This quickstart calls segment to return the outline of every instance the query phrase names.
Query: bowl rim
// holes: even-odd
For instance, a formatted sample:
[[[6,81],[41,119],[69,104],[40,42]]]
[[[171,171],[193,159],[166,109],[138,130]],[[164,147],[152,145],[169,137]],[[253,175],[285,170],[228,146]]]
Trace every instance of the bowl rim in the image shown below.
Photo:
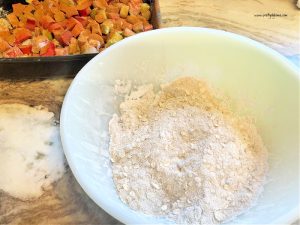
[[[90,65],[99,60],[99,58],[103,57],[109,54],[117,48],[128,43],[133,42],[137,39],[140,39],[146,36],[156,35],[161,33],[184,32],[198,32],[206,34],[213,34],[221,36],[225,36],[240,43],[248,45],[267,54],[271,58],[275,59],[277,63],[281,63],[285,67],[300,81],[300,76],[299,69],[284,56],[264,44],[245,36],[227,31],[209,28],[182,26],[184,27],[175,27],[163,28],[141,33],[125,39],[113,45],[97,55],[93,58],[78,72],[67,91],[62,106],[60,117],[60,133],[63,150],[69,165],[74,176],[87,195],[102,209],[110,215],[120,221],[126,224],[132,224],[132,220],[124,218],[113,210],[102,197],[93,195],[88,183],[85,182],[82,178],[71,156],[72,152],[65,136],[67,132],[64,126],[67,116],[67,105],[69,104],[70,94],[85,72]],[[290,224],[296,221],[299,217],[299,205],[291,211],[283,215],[273,222],[279,224]]]

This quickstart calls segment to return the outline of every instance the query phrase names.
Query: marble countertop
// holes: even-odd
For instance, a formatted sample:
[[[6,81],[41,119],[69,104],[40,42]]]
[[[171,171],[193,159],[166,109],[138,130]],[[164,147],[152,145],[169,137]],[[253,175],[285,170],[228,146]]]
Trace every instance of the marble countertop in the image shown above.
[[[292,59],[297,63],[300,55],[300,49],[299,45],[300,35],[300,11],[295,7],[296,1],[292,0],[214,0],[160,0],[161,20],[162,22],[161,27],[181,26],[199,26],[220,29],[244,35],[259,41],[276,50],[282,54]],[[65,174],[58,182],[53,185],[53,189],[44,193],[39,199],[32,201],[21,201],[10,196],[0,190],[0,224],[78,224],[121,224],[118,221],[108,215],[91,200],[84,192],[74,178],[68,167]],[[4,80],[0,81],[0,104],[6,102],[18,102],[33,105],[44,105],[54,112],[58,120],[61,105],[67,89],[72,79],[53,78],[48,80],[38,81],[29,80],[27,81],[12,81]]]

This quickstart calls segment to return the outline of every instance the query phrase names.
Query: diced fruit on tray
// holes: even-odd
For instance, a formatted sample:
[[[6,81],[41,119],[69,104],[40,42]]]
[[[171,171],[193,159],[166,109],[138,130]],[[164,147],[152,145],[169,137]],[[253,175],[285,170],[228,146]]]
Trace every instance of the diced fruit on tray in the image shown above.
[[[28,5],[19,3],[12,5],[13,11],[4,18],[0,18],[0,57],[8,58],[38,56],[61,56],[79,54],[97,53],[123,39],[138,33],[154,29],[149,21],[151,16],[150,6],[142,0],[46,0],[42,1],[34,0],[30,0]]]

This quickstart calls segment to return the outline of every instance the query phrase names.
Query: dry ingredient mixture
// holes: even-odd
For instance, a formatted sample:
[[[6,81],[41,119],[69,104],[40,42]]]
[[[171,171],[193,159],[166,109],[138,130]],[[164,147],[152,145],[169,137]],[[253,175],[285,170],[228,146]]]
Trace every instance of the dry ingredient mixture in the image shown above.
[[[267,151],[255,127],[251,121],[238,117],[231,112],[223,101],[217,99],[205,82],[189,77],[183,77],[163,86],[159,92],[155,93],[151,84],[138,87],[125,97],[125,101],[120,104],[120,115],[114,115],[109,124],[109,131],[111,136],[109,148],[112,164],[114,182],[121,200],[126,203],[133,209],[152,215],[165,216],[177,223],[184,224],[218,224],[233,218],[252,206],[262,190],[267,169]],[[124,91],[125,83],[119,82],[119,89]]]
[[[33,199],[42,195],[45,190],[51,188],[51,184],[60,178],[64,173],[64,160],[59,133],[59,127],[55,125],[54,114],[40,107],[30,107],[26,105],[18,104],[0,104],[0,190],[4,191],[14,197],[24,200]]]

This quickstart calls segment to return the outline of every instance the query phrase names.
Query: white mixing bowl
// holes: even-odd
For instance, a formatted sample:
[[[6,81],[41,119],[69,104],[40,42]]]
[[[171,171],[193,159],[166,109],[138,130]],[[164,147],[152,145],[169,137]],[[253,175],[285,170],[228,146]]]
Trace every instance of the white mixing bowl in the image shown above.
[[[207,80],[215,87],[232,98],[239,105],[243,112],[252,116],[256,119],[258,128],[270,153],[269,161],[270,167],[268,182],[263,193],[256,206],[236,219],[231,223],[248,224],[266,224],[291,223],[297,219],[299,207],[299,170],[298,166],[299,154],[299,71],[282,56],[265,46],[247,38],[227,32],[209,29],[193,28],[171,28],[152,31],[140,34],[124,40],[112,46],[92,59],[78,74],[72,83],[64,100],[61,116],[61,133],[63,147],[69,164],[77,180],[89,196],[102,208],[115,218],[127,224],[146,224],[169,223],[166,219],[148,216],[132,210],[122,203],[117,194],[112,180],[108,150],[108,122],[111,116],[117,109],[113,96],[113,84],[116,79],[131,79],[141,83],[170,81],[180,76],[193,76]]]

